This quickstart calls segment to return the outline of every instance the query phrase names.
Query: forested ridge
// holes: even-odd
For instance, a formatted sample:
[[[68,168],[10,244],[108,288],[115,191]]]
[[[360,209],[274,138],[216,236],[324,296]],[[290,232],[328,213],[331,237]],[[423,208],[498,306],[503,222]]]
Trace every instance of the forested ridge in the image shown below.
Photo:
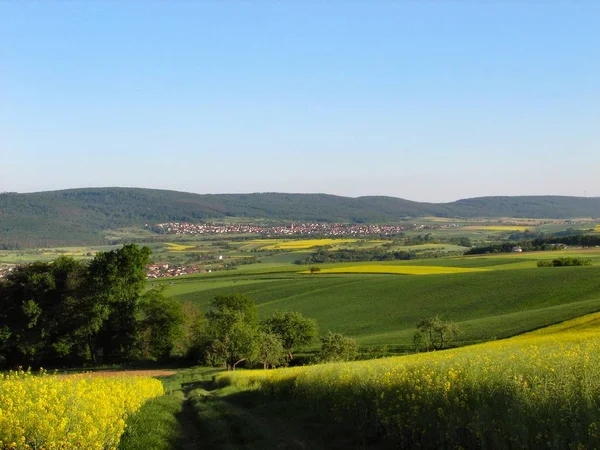
[[[196,194],[172,191],[135,188],[86,188],[23,194],[0,193],[0,248],[12,248],[65,245],[103,244],[103,231],[168,221],[197,221],[230,217],[262,218],[277,221],[316,221],[350,223],[372,223],[397,221],[404,218],[429,216],[446,217],[516,217],[549,218],[594,217],[600,216],[600,198],[591,198],[552,196],[486,197],[459,200],[451,203],[421,203],[393,197],[375,196],[353,198],[322,194],[257,193],[249,194]]]

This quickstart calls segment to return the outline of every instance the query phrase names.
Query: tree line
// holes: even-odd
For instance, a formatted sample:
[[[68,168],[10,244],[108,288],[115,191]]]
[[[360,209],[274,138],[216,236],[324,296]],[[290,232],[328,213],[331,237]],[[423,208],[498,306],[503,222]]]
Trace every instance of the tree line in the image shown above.
[[[214,297],[205,315],[196,305],[163,296],[164,285],[147,290],[145,267],[150,263],[150,248],[129,244],[117,250],[99,253],[89,262],[78,261],[70,257],[62,256],[52,262],[38,262],[19,266],[0,281],[0,366],[13,368],[18,366],[55,367],[126,363],[139,360],[164,361],[174,357],[187,359],[191,362],[225,367],[231,370],[242,364],[275,367],[291,363],[298,348],[318,343],[319,334],[316,322],[298,312],[278,312],[260,323],[255,302],[242,294]],[[355,359],[358,349],[356,342],[340,333],[330,333],[321,338],[321,348],[313,361],[329,361]]]
[[[413,251],[398,251],[390,252],[380,248],[370,249],[342,249],[331,251],[325,248],[321,248],[314,253],[304,258],[294,261],[295,264],[314,264],[340,262],[371,261],[411,260],[420,257]]]
[[[0,281],[0,364],[7,366],[73,365],[128,362],[137,359],[162,359],[169,355],[183,334],[184,310],[180,303],[164,297],[160,288],[146,291],[146,265],[150,263],[150,248],[129,244],[118,250],[98,253],[90,262],[77,261],[70,257],[62,256],[52,262],[38,262],[19,266]]]
[[[574,234],[572,235],[556,235],[521,241],[506,242],[471,248],[464,254],[466,255],[496,253],[511,252],[514,247],[521,247],[523,251],[545,251],[554,250],[566,246],[587,247],[600,246],[600,235],[596,234]]]

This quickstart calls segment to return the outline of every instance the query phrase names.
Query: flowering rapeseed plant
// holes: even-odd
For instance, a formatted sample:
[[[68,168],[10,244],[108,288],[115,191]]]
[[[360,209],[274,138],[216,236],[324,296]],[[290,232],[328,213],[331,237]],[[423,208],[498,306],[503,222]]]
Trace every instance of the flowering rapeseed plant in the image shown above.
[[[17,450],[32,449],[59,450],[78,449],[116,449],[125,428],[125,420],[128,415],[134,412],[147,400],[163,393],[162,382],[152,378],[127,376],[106,378],[94,377],[85,374],[69,376],[49,375],[42,371],[36,375],[21,370],[0,376],[0,449],[13,449]]]

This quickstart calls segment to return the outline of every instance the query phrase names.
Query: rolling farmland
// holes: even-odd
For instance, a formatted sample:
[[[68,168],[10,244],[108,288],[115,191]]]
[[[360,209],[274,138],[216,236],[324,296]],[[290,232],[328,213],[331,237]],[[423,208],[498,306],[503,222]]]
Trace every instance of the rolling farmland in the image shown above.
[[[320,272],[310,275],[309,269],[287,264],[251,265],[230,273],[224,272],[177,279],[168,287],[166,293],[183,301],[191,301],[205,309],[213,296],[238,292],[245,293],[256,301],[260,316],[265,317],[279,310],[296,310],[317,320],[322,330],[341,331],[356,338],[363,346],[387,345],[400,349],[409,349],[416,322],[424,317],[438,314],[461,325],[463,332],[458,339],[464,343],[506,337],[596,311],[600,309],[600,266],[565,268],[536,268],[537,259],[579,253],[559,251],[530,254],[513,254],[380,263],[342,264],[320,265]],[[600,263],[600,251],[583,253],[596,263]],[[415,273],[430,273],[420,276]]]

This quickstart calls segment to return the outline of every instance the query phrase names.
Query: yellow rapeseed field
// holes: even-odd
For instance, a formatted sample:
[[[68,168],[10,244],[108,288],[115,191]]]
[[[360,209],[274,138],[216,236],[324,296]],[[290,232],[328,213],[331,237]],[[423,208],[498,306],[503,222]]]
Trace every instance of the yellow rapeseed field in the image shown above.
[[[180,252],[195,248],[197,247],[193,245],[186,245],[174,243],[167,243],[167,250],[169,251],[176,252]]]
[[[597,224],[594,229],[595,230],[593,231],[600,232],[600,224]]]
[[[27,372],[19,371],[0,376],[0,449],[31,450],[29,449],[62,450],[80,449],[95,450],[116,449],[125,428],[125,420],[128,415],[139,409],[146,400],[163,394],[162,382],[148,377],[128,376],[104,378],[85,375],[62,376],[42,374],[36,375]]]
[[[332,246],[349,243],[353,243],[359,241],[356,239],[300,239],[296,240],[285,241],[285,240],[267,243],[270,244],[261,248],[265,250],[291,250],[308,249],[313,247],[330,245]],[[256,242],[260,242],[258,239]]]
[[[530,332],[521,335],[515,338],[525,338],[530,339],[539,336],[555,335],[565,333],[597,332],[600,333],[600,311],[582,316]]]
[[[364,264],[366,265],[347,266],[343,266],[331,268],[323,268],[318,273],[351,273],[394,274],[420,275],[441,274],[447,274],[471,272],[478,272],[487,271],[490,269],[474,268],[446,267],[447,266],[419,266],[397,265],[386,265],[382,264],[374,265]],[[311,272],[309,271],[303,271],[303,274]]]
[[[223,374],[218,377],[219,383],[261,390],[276,397],[293,396],[295,402],[303,402],[318,414],[323,414],[333,422],[342,423],[355,433],[361,433],[367,440],[376,436],[391,440],[396,448],[598,448],[600,443],[600,333],[594,328],[587,328],[595,331],[561,331],[545,334],[534,334],[457,349],[367,361],[321,365],[268,371],[251,371]]]

